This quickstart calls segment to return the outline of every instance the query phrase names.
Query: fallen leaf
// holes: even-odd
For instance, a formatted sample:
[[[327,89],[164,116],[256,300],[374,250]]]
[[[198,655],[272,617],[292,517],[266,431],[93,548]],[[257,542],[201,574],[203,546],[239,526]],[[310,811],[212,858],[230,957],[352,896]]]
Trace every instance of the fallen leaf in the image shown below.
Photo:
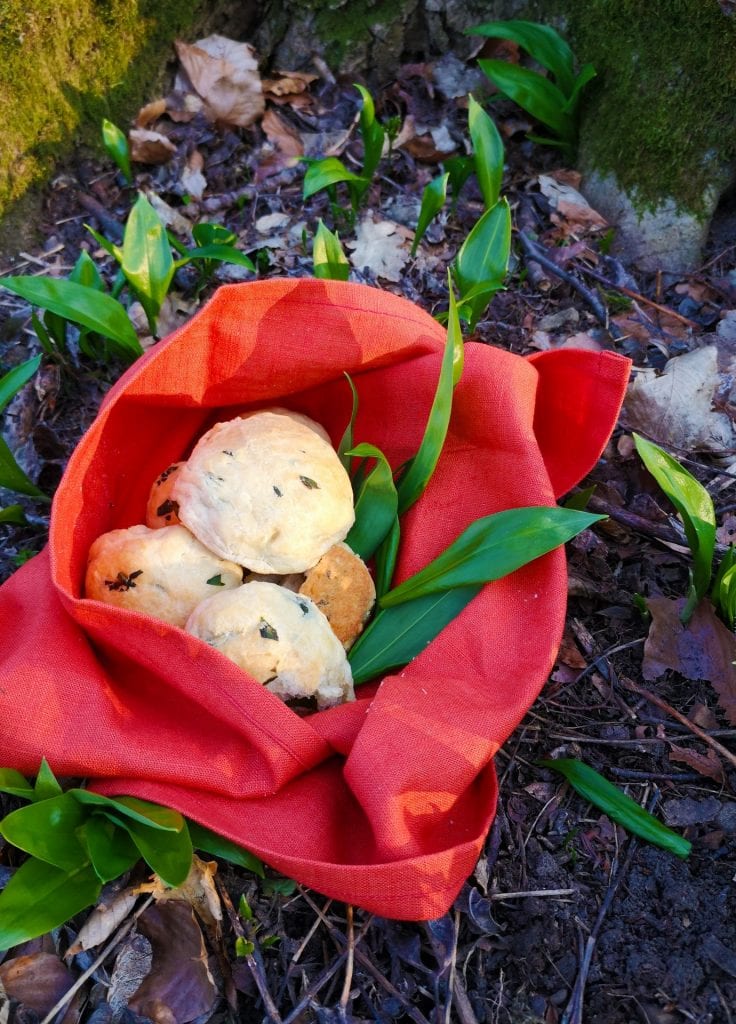
[[[718,721],[716,716],[712,709],[703,703],[698,702],[694,704],[687,717],[692,722],[705,730],[714,730],[718,728]]]
[[[217,996],[217,991],[207,963],[207,953],[201,931],[190,906],[181,900],[153,904],[139,918],[137,928],[151,943],[153,954],[151,970],[128,1003],[129,1008],[138,1014],[149,1017],[158,1024],[185,1024],[212,1010]]]
[[[175,90],[166,97],[166,114],[174,121],[178,123],[190,123],[204,107],[201,97],[190,91]]]
[[[154,122],[166,112],[167,108],[167,99],[161,98],[144,105],[141,109],[135,119],[135,128],[144,129]]]
[[[721,382],[718,370],[718,355],[716,346],[709,345],[669,360],[660,376],[655,371],[639,370],[627,393],[625,408],[628,425],[660,442],[684,449],[703,448],[716,451],[735,447],[732,421],[726,414],[712,409],[712,399]]]
[[[145,190],[146,197],[166,228],[172,228],[175,233],[186,238],[191,237],[192,223],[175,208],[171,206],[157,193],[151,189]]]
[[[646,680],[656,679],[668,669],[678,672],[689,680],[709,680],[717,695],[719,704],[731,724],[736,725],[736,638],[716,616],[713,606],[706,599],[699,603],[687,627],[681,623],[679,616],[684,604],[684,599],[675,601],[662,597],[647,599],[647,607],[653,617],[644,649],[642,672]]]
[[[216,930],[222,921],[222,906],[213,880],[217,872],[217,861],[204,861],[194,853],[190,873],[182,885],[175,888],[167,887],[157,879],[160,888],[153,892],[154,897],[158,903],[174,900],[179,900],[187,903],[195,910],[202,921],[208,926]]]
[[[287,158],[284,162],[284,167],[293,167],[304,154],[304,144],[298,131],[284,119],[269,108],[263,116],[261,127],[266,134],[268,141],[275,145],[280,154]]]
[[[705,754],[699,752],[689,748],[681,747],[671,743],[669,757],[671,762],[683,762],[697,772],[718,782],[724,782],[724,770],[721,762],[713,749],[708,747]]]
[[[138,897],[138,893],[132,889],[126,889],[121,892],[108,904],[100,903],[91,913],[78,933],[76,941],[70,946],[65,955],[67,959],[74,956],[81,951],[96,947],[106,941],[126,918],[133,907]]]
[[[428,131],[420,132],[417,128],[416,134],[402,143],[402,147],[416,159],[429,163],[437,163],[444,160],[457,149],[457,144],[450,135],[446,125],[433,127]],[[398,140],[394,146],[398,146]]]
[[[558,660],[569,667],[581,670],[587,667],[587,661],[580,650],[570,628],[566,625],[563,635],[558,654]]]
[[[214,34],[192,45],[179,41],[175,43],[178,56],[194,90],[203,100],[205,113],[213,122],[243,127],[251,125],[262,115],[265,105],[255,52],[251,46]]]
[[[194,199],[198,201],[202,199],[205,190],[207,186],[207,179],[203,173],[204,159],[200,151],[195,148],[190,155],[180,177],[180,183],[185,192]]]
[[[277,78],[262,79],[263,92],[277,97],[291,96],[305,92],[310,84],[320,77],[315,74],[297,71],[276,71]]]
[[[162,133],[148,129],[134,128],[129,131],[129,139],[131,158],[134,162],[156,165],[163,164],[169,161],[176,152],[176,146]]]
[[[608,228],[608,223],[598,212],[594,210],[580,192],[572,185],[549,175],[540,175],[538,180],[541,192],[549,201],[552,208],[556,214],[551,219],[556,223],[563,223],[568,226],[582,228]]]
[[[74,983],[74,978],[55,953],[38,952],[25,956],[21,956],[4,962],[0,967],[0,983],[8,997],[18,1001],[24,1009],[33,1011],[41,1017],[47,1014]],[[79,1019],[79,1000],[74,998],[62,1019],[61,1024],[71,1024]]]
[[[289,222],[289,215],[282,212],[275,212],[258,218],[255,222],[254,227],[259,234],[266,235],[270,235],[272,232],[285,227]]]
[[[128,937],[117,953],[107,993],[107,1000],[117,1019],[128,1006],[128,1001],[139,988],[151,969],[153,958],[151,942],[143,935],[133,934]]]
[[[356,232],[356,239],[345,244],[353,250],[350,259],[354,267],[359,270],[369,269],[377,277],[394,282],[401,281],[401,272],[409,257],[408,240],[411,235],[410,231],[391,221],[375,221],[369,216],[361,221]]]

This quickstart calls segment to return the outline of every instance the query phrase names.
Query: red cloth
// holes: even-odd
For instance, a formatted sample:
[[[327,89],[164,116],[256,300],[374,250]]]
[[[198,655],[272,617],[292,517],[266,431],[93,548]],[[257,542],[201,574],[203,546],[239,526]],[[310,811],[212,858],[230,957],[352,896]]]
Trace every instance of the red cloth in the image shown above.
[[[436,386],[446,333],[430,316],[405,300],[366,286],[310,280],[277,280],[223,287],[197,316],[135,364],[108,394],[99,415],[73,454],[54,501],[48,548],[0,587],[0,764],[35,774],[43,755],[60,775],[89,776],[103,793],[137,795],[172,807],[254,851],[271,866],[328,895],[393,918],[426,919],[445,913],[475,863],[495,811],[497,787],[492,758],[538,694],[556,655],[566,604],[565,558],[562,548],[485,588],[415,661],[377,686],[360,687],[357,702],[301,718],[220,654],[174,626],[80,597],[88,548],[102,532],[142,522],[150,483],[167,464],[182,457],[208,424],[260,405],[281,404],[323,422],[336,444],[348,422],[351,396],[342,371],[351,373],[361,397],[354,439],[379,445],[395,467],[417,450]],[[445,449],[428,490],[405,518],[398,581],[428,563],[474,519],[510,507],[552,503],[593,467],[615,423],[628,374],[628,361],[608,353],[561,351],[524,358],[469,343]]]

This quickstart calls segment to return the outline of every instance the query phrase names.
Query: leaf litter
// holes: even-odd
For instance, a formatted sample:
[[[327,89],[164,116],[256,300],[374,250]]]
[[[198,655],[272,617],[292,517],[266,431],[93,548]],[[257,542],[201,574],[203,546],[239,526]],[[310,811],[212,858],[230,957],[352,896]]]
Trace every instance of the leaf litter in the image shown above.
[[[688,555],[681,530],[636,459],[628,434],[618,433],[584,487],[598,485],[588,507],[611,518],[570,545],[571,590],[568,630],[552,680],[498,757],[500,807],[479,866],[449,915],[429,926],[377,921],[357,910],[354,915],[355,961],[346,1003],[341,1002],[350,925],[345,908],[272,877],[266,881],[221,863],[217,876],[201,861],[185,896],[135,877],[97,909],[76,919],[46,944],[12,951],[0,968],[61,988],[62,973],[78,975],[130,924],[69,1009],[70,1020],[146,1014],[149,1020],[217,1019],[227,1005],[252,1018],[415,1020],[530,1021],[560,1024],[580,973],[579,931],[598,932],[584,1010],[596,1024],[617,1024],[640,1011],[649,1021],[728,1019],[726,1007],[736,1005],[734,918],[723,895],[731,891],[736,841],[736,772],[713,744],[731,742],[728,726],[734,724],[733,637],[704,605],[684,635],[676,603],[687,588]],[[171,229],[184,240],[200,218],[218,220],[236,233],[240,249],[261,256],[261,276],[310,274],[312,263],[300,244],[302,226],[310,235],[320,217],[337,229],[351,256],[353,279],[373,281],[435,312],[446,303],[445,270],[481,210],[482,197],[472,176],[464,185],[455,208],[429,229],[413,261],[407,257],[423,188],[450,153],[468,152],[467,107],[461,87],[474,62],[431,62],[396,67],[396,80],[374,94],[379,118],[399,116],[399,136],[355,229],[334,223],[326,195],[301,200],[301,156],[338,156],[357,170],[362,153],[355,129],[359,105],[352,85],[319,66],[306,72],[272,71],[262,79],[249,46],[220,39],[200,41],[170,93],[142,108],[133,130],[150,132],[166,160],[145,167],[138,180],[171,211]],[[604,251],[607,227],[581,196],[577,174],[524,139],[532,124],[502,100],[491,108],[508,151],[504,190],[538,248],[519,252],[507,291],[497,293],[474,338],[518,353],[574,345],[630,354],[637,368],[624,422],[688,458],[715,498],[721,546],[733,537],[731,362],[736,301],[734,250],[710,247],[703,270],[667,285],[642,279]],[[26,387],[6,416],[31,471],[55,480],[116,374],[80,367],[78,375]],[[64,274],[88,242],[80,223],[121,234],[132,198],[108,168],[82,160],[45,195],[46,245],[15,262],[38,273]],[[693,863],[681,864],[658,850],[640,845],[569,793],[536,762],[550,756],[582,759],[682,829],[696,848]],[[1,294],[0,345],[15,364],[30,356],[27,312],[17,298]],[[46,522],[40,516],[32,523],[2,526],[2,578],[44,541]],[[250,953],[238,959],[234,946],[236,910],[222,918],[221,893],[245,894],[253,918],[239,924]],[[174,328],[197,307],[182,276],[163,320]],[[520,57],[505,41],[478,40],[481,55]],[[6,847],[0,851],[0,886],[17,864]],[[651,629],[631,599],[641,593],[653,614]],[[655,703],[625,685],[649,678]],[[158,899],[133,922],[152,884]],[[108,280],[115,269],[97,252]],[[609,312],[606,324],[596,315],[602,301]],[[214,282],[231,279],[223,266]]]

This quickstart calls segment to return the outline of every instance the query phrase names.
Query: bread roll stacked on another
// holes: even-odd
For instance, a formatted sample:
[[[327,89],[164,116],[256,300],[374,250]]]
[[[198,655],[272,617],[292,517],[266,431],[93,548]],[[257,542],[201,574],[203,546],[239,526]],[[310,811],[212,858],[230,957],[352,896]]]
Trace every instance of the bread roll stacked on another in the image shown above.
[[[187,461],[171,464],[154,480],[146,511],[146,524],[106,533],[91,545],[84,596],[150,615],[181,627],[211,645],[284,700],[313,698],[320,709],[355,698],[347,651],[362,630],[375,602],[375,586],[364,562],[343,542],[355,519],[351,482],[322,426],[299,413],[275,407],[216,424],[200,438]]]

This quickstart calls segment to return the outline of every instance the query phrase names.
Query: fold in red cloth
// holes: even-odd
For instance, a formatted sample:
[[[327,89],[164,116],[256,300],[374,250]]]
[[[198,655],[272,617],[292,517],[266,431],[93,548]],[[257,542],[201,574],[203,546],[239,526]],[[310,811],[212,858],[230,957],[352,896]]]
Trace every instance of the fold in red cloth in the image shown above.
[[[365,286],[310,280],[277,280],[223,287],[197,316],[135,364],[108,394],[98,417],[73,454],[54,501],[49,546],[0,588],[0,763],[34,774],[43,755],[58,774],[93,778],[99,792],[137,796],[166,804],[252,850],[273,867],[320,892],[389,917],[427,920],[445,912],[474,866],[495,810],[497,787],[492,758],[540,691],[557,651],[567,599],[564,551],[560,549],[486,588],[406,669],[358,690],[358,702],[301,718],[216,651],[175,627],[80,596],[91,541],[105,531],[142,522],[149,485],[163,468],[185,455],[206,426],[249,408],[277,404],[301,411],[324,424],[336,444],[349,420],[351,396],[342,371],[352,375],[361,398],[354,439],[381,446],[394,467],[417,451],[437,383],[445,333],[431,317],[404,299]],[[512,507],[551,503],[593,468],[614,425],[628,376],[628,360],[606,353],[561,350],[524,359],[484,345],[469,343],[444,452],[426,493],[404,518],[397,582],[423,567],[477,517]]]

